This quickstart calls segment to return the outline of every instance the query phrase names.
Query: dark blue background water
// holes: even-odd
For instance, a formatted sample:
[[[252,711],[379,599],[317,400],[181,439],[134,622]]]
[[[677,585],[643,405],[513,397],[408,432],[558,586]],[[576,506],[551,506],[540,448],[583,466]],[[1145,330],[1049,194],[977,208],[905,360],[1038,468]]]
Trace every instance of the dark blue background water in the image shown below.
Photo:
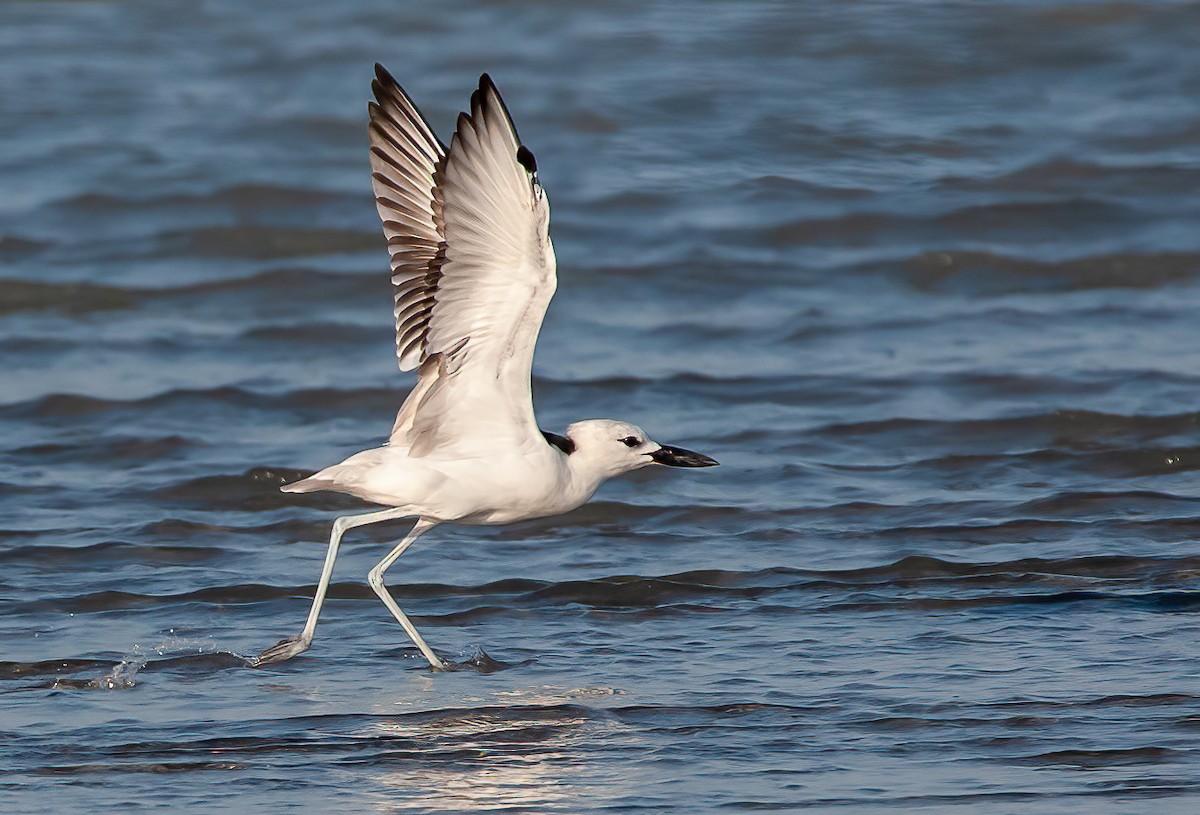
[[[797,3],[301,3],[6,2],[0,8],[0,794],[5,812],[301,810],[351,812],[706,812],[771,811],[1080,813],[1193,812],[1200,808],[1200,528],[1197,312],[1200,307],[1200,7],[1189,2]],[[284,665],[252,670],[240,658],[300,630],[334,516],[360,509],[350,498],[280,495],[278,483],[380,442],[410,381],[394,371],[387,263],[367,180],[365,104],[374,60],[394,71],[444,134],[484,69],[499,83],[552,198],[561,281],[536,361],[538,410],[547,430],[584,417],[615,416],[723,461],[716,471],[638,473],[571,515],[504,528],[440,528],[388,573],[396,594],[437,649],[503,670],[431,674],[363,580],[404,527],[351,531],[312,651]]]

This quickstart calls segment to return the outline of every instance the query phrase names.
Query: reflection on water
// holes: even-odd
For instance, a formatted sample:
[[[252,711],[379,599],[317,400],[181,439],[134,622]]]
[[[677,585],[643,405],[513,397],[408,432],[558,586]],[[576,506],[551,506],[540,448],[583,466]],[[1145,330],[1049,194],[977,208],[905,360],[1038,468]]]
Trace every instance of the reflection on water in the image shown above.
[[[383,751],[367,759],[378,776],[381,788],[389,791],[376,802],[380,812],[401,810],[455,812],[529,807],[533,810],[566,809],[582,800],[600,808],[626,792],[618,779],[607,777],[588,766],[590,748],[616,732],[630,730],[612,718],[599,716],[595,710],[553,704],[550,697],[545,702],[508,706],[490,711],[482,706],[476,713],[421,722],[379,720],[363,735],[399,737],[422,745],[414,751]]]

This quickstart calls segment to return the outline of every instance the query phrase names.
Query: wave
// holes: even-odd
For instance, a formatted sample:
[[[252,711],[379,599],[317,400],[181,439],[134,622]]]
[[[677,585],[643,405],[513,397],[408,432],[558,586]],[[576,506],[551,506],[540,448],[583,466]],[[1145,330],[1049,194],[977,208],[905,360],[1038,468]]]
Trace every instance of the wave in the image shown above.
[[[1120,414],[1086,410],[1060,409],[999,418],[949,420],[899,417],[877,420],[826,424],[819,429],[819,434],[846,439],[891,438],[898,442],[903,438],[920,439],[926,445],[932,440],[944,439],[959,444],[965,439],[977,443],[980,438],[1022,439],[1027,447],[1043,447],[1091,449],[1099,442],[1111,447],[1143,445],[1163,438],[1194,433],[1200,422],[1200,412],[1191,411],[1168,414]]]
[[[987,252],[952,249],[927,251],[894,263],[876,263],[859,267],[858,271],[889,275],[897,272],[916,290],[989,296],[1030,293],[1072,292],[1099,289],[1159,289],[1164,286],[1193,282],[1200,278],[1200,254],[1188,252],[1130,253],[1105,254],[1058,261],[1043,261]]]
[[[413,382],[412,377],[397,377],[395,387],[305,388],[283,391],[259,391],[237,385],[223,385],[207,388],[176,388],[138,398],[124,399],[103,398],[80,393],[58,392],[0,405],[0,418],[73,417],[115,410],[185,406],[195,403],[217,403],[274,410],[319,410],[374,409],[385,405],[394,411]],[[724,378],[698,373],[681,373],[663,377],[609,376],[576,379],[535,376],[534,387],[606,390],[630,388],[649,385],[716,397],[723,393],[734,399],[737,395],[728,393],[731,386],[779,388],[781,384],[770,378]]]
[[[218,404],[244,408],[257,408],[265,410],[310,409],[336,410],[365,405],[371,407],[386,405],[398,409],[403,392],[401,388],[304,389],[278,393],[260,392],[237,386],[227,385],[208,388],[188,388],[174,389],[139,398],[127,399],[111,399],[75,393],[54,393],[0,406],[0,418],[73,418],[91,414],[132,409],[193,408]]]
[[[85,441],[73,441],[69,443],[43,443],[11,449],[12,454],[32,457],[43,463],[70,463],[87,459],[109,461],[152,460],[175,455],[191,446],[192,442],[178,435],[138,438],[123,436],[110,437],[104,436],[93,437]]]
[[[1157,163],[1112,165],[1065,156],[1033,162],[1002,174],[987,177],[973,176],[946,176],[937,182],[936,187],[949,191],[998,192],[1025,194],[1034,193],[1064,195],[1101,194],[1110,195],[1167,196],[1193,193],[1200,183],[1200,169],[1183,163]]]
[[[704,601],[711,608],[745,609],[744,600],[780,602],[787,596],[810,607],[815,603],[831,610],[857,610],[904,605],[920,608],[943,608],[1035,604],[1062,604],[1089,601],[1117,602],[1156,611],[1189,611],[1200,608],[1200,591],[1190,589],[1200,568],[1200,556],[1160,557],[1094,556],[1053,559],[1029,558],[991,563],[973,563],[913,555],[885,565],[843,570],[814,570],[780,566],[753,571],[699,570],[656,576],[620,575],[589,579],[558,581],[512,578],[476,585],[389,583],[389,588],[398,599],[470,601],[467,607],[424,619],[461,622],[467,614],[482,617],[523,609],[577,607],[600,610],[678,610],[682,604]],[[83,613],[194,603],[221,605],[266,603],[288,598],[311,597],[316,586],[275,586],[258,583],[241,583],[161,595],[114,590],[12,603],[12,613],[64,612]],[[328,596],[334,599],[377,601],[373,591],[363,582],[331,583]],[[1140,591],[1129,588],[1140,583],[1154,583],[1158,590]],[[906,590],[900,597],[885,594],[891,588]],[[906,591],[915,587],[928,590],[924,596]]]
[[[983,241],[1009,234],[1018,234],[1027,242],[1081,232],[1092,234],[1115,229],[1128,229],[1147,220],[1149,216],[1132,206],[1095,197],[1076,196],[1052,199],[1008,200],[982,204],[975,204],[924,215],[878,211],[855,211],[827,217],[805,218],[765,228],[762,236],[772,245],[783,247],[792,246],[871,241],[884,242],[886,238],[926,244],[945,239],[946,230],[952,230],[962,241]]]
[[[108,213],[114,210],[145,211],[156,212],[165,207],[184,207],[209,206],[225,211],[229,208],[240,208],[288,210],[297,206],[343,202],[353,197],[341,193],[313,188],[258,183],[254,184],[236,184],[201,193],[185,193],[140,197],[127,196],[98,192],[84,192],[57,201],[53,205],[85,213]]]
[[[81,282],[63,283],[49,283],[12,278],[2,278],[0,282],[0,314],[10,314],[19,312],[51,310],[70,315],[78,315],[94,312],[129,308],[136,304],[138,298],[136,292],[118,287]]]
[[[1148,764],[1176,763],[1183,760],[1187,755],[1186,751],[1156,746],[1104,749],[1072,749],[1052,751],[1015,759],[1016,761],[1038,765],[1062,765],[1084,769],[1093,769]]]
[[[144,257],[238,258],[260,260],[365,252],[383,252],[384,240],[374,231],[307,227],[299,228],[259,225],[211,226],[167,231],[157,236],[154,247]]]
[[[83,546],[40,545],[33,544],[13,547],[0,550],[0,563],[49,566],[60,565],[78,568],[94,565],[112,566],[123,563],[135,563],[152,564],[161,566],[216,562],[229,554],[226,548],[211,546],[177,546],[140,543],[136,544],[111,541]]]
[[[191,300],[202,297],[229,294],[245,297],[255,295],[273,297],[285,292],[289,300],[298,304],[324,302],[361,292],[377,292],[386,275],[325,272],[302,267],[271,268],[251,275],[186,282],[171,286],[125,286],[75,281],[51,282],[14,277],[0,278],[0,314],[28,311],[55,311],[71,315],[85,315],[93,312],[137,308],[157,301],[179,298]]]
[[[0,238],[0,259],[8,260],[36,253],[48,248],[50,244],[44,241],[33,239],[11,234],[2,234]]]

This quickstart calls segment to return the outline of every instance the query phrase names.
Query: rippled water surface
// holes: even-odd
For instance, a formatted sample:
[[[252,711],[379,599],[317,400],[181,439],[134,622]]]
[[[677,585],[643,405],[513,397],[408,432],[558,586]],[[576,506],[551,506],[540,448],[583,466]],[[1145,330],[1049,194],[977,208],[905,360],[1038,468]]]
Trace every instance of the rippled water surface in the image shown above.
[[[7,2],[0,5],[0,795],[5,812],[146,811],[680,812],[1183,813],[1200,811],[1200,355],[1197,351],[1200,304],[1200,6],[1174,2],[506,3]],[[445,134],[484,69],[500,84],[552,199],[561,280],[536,361],[538,412],[549,431],[584,417],[614,416],[723,461],[715,471],[644,472],[606,486],[592,503],[567,516],[500,528],[438,528],[388,573],[397,598],[458,672],[432,674],[364,582],[404,525],[350,531],[312,651],[288,663],[252,670],[243,659],[302,626],[333,517],[363,508],[348,497],[281,495],[278,484],[381,441],[410,380],[394,370],[387,262],[367,179],[365,102],[374,61],[386,63]]]

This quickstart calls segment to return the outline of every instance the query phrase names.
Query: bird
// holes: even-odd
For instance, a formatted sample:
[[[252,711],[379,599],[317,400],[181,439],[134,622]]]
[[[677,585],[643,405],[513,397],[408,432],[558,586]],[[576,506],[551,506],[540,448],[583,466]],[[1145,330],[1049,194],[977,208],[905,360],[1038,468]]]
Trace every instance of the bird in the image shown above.
[[[439,524],[498,525],[568,512],[585,503],[605,480],[651,465],[699,469],[719,463],[707,455],[653,441],[639,426],[607,418],[574,422],[561,434],[543,431],[536,421],[532,397],[532,361],[543,318],[557,286],[556,260],[549,232],[550,209],[533,153],[523,144],[494,82],[484,73],[446,148],[408,95],[387,70],[376,63],[368,125],[373,192],[390,253],[398,368],[416,371],[416,382],[400,407],[387,442],[280,488],[289,493],[329,491],[351,495],[386,508],[334,520],[324,563],[307,620],[300,635],[283,639],[250,661],[259,666],[286,661],[310,648],[342,537],[349,529],[396,519],[416,519],[409,533],[368,573],[369,584],[435,671],[454,669],[427,644],[385,587],[384,574],[412,543]]]

